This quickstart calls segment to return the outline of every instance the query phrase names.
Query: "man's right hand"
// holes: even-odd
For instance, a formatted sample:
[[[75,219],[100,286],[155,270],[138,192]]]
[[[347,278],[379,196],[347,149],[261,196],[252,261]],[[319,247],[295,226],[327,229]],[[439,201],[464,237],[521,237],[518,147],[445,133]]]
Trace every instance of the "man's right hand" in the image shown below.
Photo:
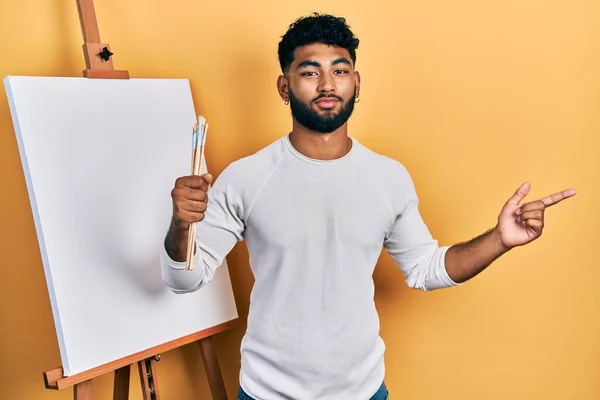
[[[186,261],[188,236],[190,224],[203,220],[207,209],[208,197],[208,188],[212,181],[212,177],[209,173],[199,176],[186,176],[180,177],[176,180],[175,185],[171,192],[173,207],[173,214],[169,229],[165,239],[165,247],[169,256],[176,261]]]
[[[209,185],[212,183],[212,175],[208,174],[197,176],[196,175],[179,177],[176,181],[171,193],[173,205],[173,222],[179,229],[187,230],[191,223],[199,222],[203,220],[207,209]]]

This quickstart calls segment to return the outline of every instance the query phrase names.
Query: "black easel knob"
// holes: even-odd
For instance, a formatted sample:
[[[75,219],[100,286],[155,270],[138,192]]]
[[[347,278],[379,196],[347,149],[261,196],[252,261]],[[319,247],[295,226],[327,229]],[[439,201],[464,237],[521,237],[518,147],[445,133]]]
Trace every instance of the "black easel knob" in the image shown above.
[[[107,47],[104,47],[102,51],[97,55],[101,56],[99,57],[105,61],[108,61],[113,54],[113,53],[109,51]]]

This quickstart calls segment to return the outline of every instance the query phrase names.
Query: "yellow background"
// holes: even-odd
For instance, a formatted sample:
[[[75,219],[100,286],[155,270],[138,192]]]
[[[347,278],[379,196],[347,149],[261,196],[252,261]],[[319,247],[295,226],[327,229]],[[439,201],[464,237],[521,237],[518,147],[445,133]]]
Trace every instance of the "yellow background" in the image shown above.
[[[216,176],[229,162],[255,151],[289,131],[289,112],[276,94],[277,42],[291,20],[315,10],[345,15],[361,40],[357,66],[362,74],[361,100],[351,122],[349,133],[374,150],[402,161],[411,171],[422,202],[422,214],[441,245],[466,240],[493,226],[502,204],[525,179],[533,183],[529,200],[572,186],[580,191],[576,197],[547,210],[547,225],[542,239],[505,255],[479,277],[457,288],[429,293],[408,290],[399,271],[384,252],[376,270],[377,298],[387,350],[387,384],[394,399],[557,399],[590,400],[600,398],[600,269],[598,265],[599,140],[600,116],[600,6],[596,0],[403,1],[335,2],[322,9],[323,2],[136,0],[96,0],[101,39],[112,46],[116,68],[129,70],[132,77],[190,78],[197,112],[206,115],[212,127],[206,150],[209,167]],[[42,372],[61,365],[34,227],[6,97],[0,95],[0,180],[2,187],[0,214],[0,399],[72,399],[72,390],[56,392],[43,389]],[[3,1],[0,6],[0,75],[80,76],[84,65],[77,11],[74,0]],[[210,397],[197,345],[191,345],[165,354],[157,365],[161,392],[165,400]],[[230,399],[236,394],[242,326],[216,337],[217,348]],[[253,279],[248,267],[246,247],[238,245],[229,258],[236,299],[242,320],[246,318]],[[112,375],[94,381],[95,399],[111,399]],[[141,399],[136,369],[132,370],[132,399]]]

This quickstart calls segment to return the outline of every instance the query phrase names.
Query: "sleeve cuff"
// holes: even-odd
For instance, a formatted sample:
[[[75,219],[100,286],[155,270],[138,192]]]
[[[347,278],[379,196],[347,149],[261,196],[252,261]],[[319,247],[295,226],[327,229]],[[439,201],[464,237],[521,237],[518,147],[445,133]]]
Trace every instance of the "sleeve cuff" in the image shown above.
[[[186,270],[186,261],[175,261],[169,256],[164,245],[161,250],[162,264],[162,273],[163,281],[169,289],[176,293],[186,293],[194,291],[200,288],[206,283],[207,273],[206,269],[201,257],[201,252],[196,244],[193,270]]]
[[[448,274],[445,261],[446,259],[446,255],[447,251],[453,246],[444,246],[442,247],[441,248],[441,263],[442,267],[440,273],[440,277],[445,284],[449,287],[458,286],[462,285],[462,283],[459,283],[452,280]]]
[[[171,258],[166,250],[164,243],[161,250],[164,263],[167,267],[179,270],[185,269],[186,267],[187,261],[177,261]],[[197,241],[195,244],[195,252],[193,262],[194,270],[201,261],[201,253]]]

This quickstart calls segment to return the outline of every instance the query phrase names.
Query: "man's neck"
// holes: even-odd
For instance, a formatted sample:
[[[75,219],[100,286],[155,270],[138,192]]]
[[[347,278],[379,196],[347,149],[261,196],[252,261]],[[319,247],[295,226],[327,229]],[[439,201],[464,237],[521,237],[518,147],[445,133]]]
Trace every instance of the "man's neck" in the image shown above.
[[[332,160],[340,158],[348,154],[352,146],[352,142],[347,134],[347,124],[330,133],[321,133],[308,130],[294,121],[293,130],[289,133],[289,138],[292,145],[298,152],[309,158],[321,160]]]

